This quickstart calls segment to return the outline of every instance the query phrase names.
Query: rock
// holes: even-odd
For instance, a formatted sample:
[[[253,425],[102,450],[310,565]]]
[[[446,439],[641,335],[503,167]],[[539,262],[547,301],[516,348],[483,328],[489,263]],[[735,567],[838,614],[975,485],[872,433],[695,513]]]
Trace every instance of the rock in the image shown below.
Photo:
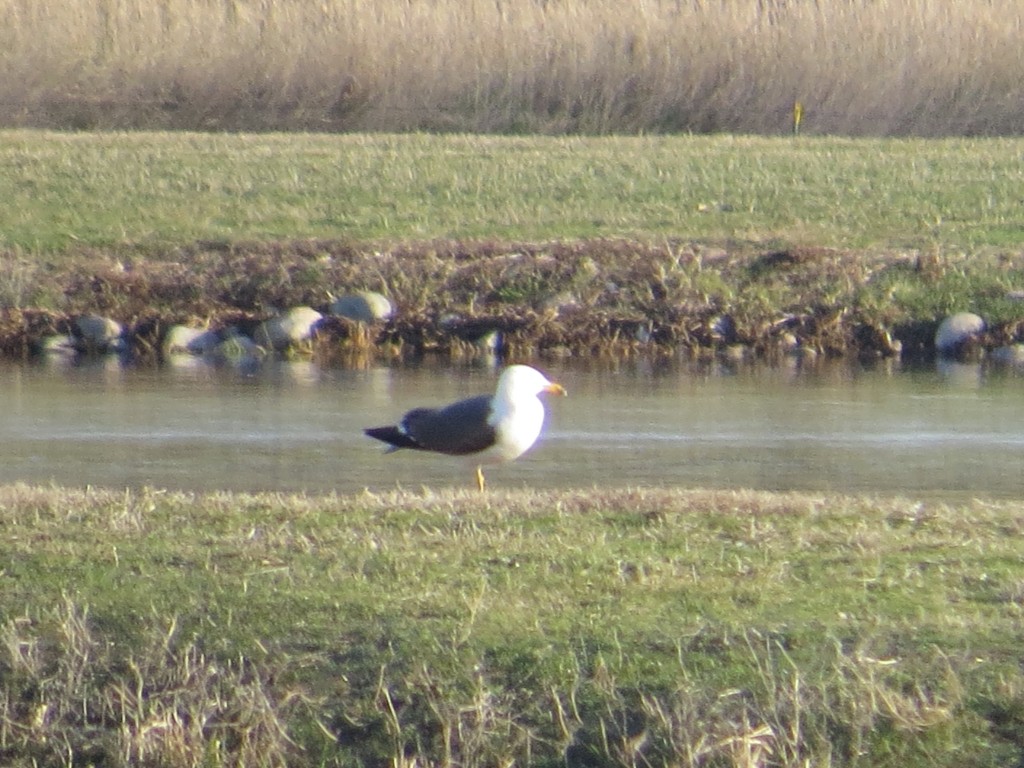
[[[266,357],[266,350],[251,339],[232,328],[228,328],[222,338],[216,345],[205,352],[204,357],[212,362],[232,365],[240,367],[247,367],[258,364]]]
[[[184,354],[201,355],[214,348],[221,341],[216,332],[209,330],[192,328],[182,325],[175,325],[170,328],[164,337],[162,348],[163,355],[167,357],[178,354]]]
[[[103,354],[109,351],[117,350],[121,345],[122,328],[120,324],[109,318],[97,315],[85,315],[77,317],[74,321],[72,331],[76,344],[76,349],[87,354]]]
[[[223,335],[213,330],[206,330],[190,342],[187,347],[188,351],[196,355],[204,355],[214,350],[223,339]]]
[[[386,297],[379,293],[370,291],[359,292],[359,293],[344,295],[333,302],[330,307],[330,314],[365,323],[371,323],[389,318],[393,313],[392,303]]]
[[[936,351],[940,356],[953,357],[960,357],[971,354],[975,349],[986,327],[983,319],[974,313],[966,312],[960,312],[945,318],[940,324],[936,332],[934,340]]]
[[[77,350],[77,341],[74,336],[68,335],[53,335],[44,337],[39,341],[39,350],[41,354],[59,356],[70,356],[76,354]]]
[[[299,306],[293,308],[284,314],[273,317],[260,324],[254,335],[255,341],[263,347],[277,351],[283,351],[293,346],[310,340],[317,324],[323,319],[322,314],[307,306]]]
[[[778,337],[778,344],[780,351],[789,354],[796,354],[805,352],[807,348],[802,346],[798,337],[793,333],[789,331],[785,331]]]
[[[652,324],[648,321],[647,323],[642,323],[638,324],[633,334],[635,340],[642,344],[649,344],[653,338]]]
[[[1018,343],[995,348],[990,354],[990,357],[994,362],[1006,365],[1019,366],[1024,365],[1024,344]]]
[[[715,317],[709,322],[708,331],[710,336],[713,341],[724,344],[732,344],[736,342],[738,337],[735,322],[731,315],[723,314]]]

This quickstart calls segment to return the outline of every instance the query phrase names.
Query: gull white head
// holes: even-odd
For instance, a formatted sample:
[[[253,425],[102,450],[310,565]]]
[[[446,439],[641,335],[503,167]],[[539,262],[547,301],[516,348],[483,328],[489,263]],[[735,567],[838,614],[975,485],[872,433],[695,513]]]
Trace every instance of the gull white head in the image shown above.
[[[503,400],[511,402],[523,400],[531,397],[535,398],[541,394],[546,393],[565,395],[565,390],[561,385],[552,382],[538,370],[526,365],[511,365],[503,372],[499,379],[495,396],[497,400]]]
[[[492,450],[488,451],[487,455],[479,458],[480,463],[493,463],[512,460],[521,455],[532,446],[539,436],[545,416],[544,407],[538,396],[545,393],[565,395],[564,387],[551,381],[536,369],[523,365],[514,365],[507,368],[499,379],[488,422],[496,431],[496,440]]]

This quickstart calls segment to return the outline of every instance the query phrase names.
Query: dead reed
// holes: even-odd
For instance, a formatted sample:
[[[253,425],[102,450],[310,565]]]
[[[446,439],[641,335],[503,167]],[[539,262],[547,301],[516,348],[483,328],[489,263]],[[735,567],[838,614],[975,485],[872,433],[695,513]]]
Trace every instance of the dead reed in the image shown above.
[[[793,129],[794,103],[802,104],[802,130],[813,133],[946,135],[1015,134],[1021,131],[1024,52],[1018,41],[1024,10],[1016,0],[969,3],[929,0],[819,3],[749,0],[723,3],[700,0],[653,0],[624,7],[614,0],[501,1],[481,0],[329,0],[317,4],[295,0],[172,0],[154,4],[143,0],[2,0],[0,8],[0,125],[69,128],[283,129],[384,131],[423,130],[490,132],[704,132],[784,133]]]

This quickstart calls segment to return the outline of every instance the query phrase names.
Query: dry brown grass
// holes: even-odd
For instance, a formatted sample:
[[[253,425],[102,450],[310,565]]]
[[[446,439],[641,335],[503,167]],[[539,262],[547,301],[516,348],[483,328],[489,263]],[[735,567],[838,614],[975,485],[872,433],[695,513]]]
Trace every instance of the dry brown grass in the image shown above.
[[[862,287],[872,269],[897,268],[905,259],[814,249],[760,253],[741,246],[728,253],[695,243],[602,240],[570,243],[426,242],[379,250],[335,241],[303,241],[266,245],[250,243],[228,248],[200,245],[176,251],[182,261],[144,260],[127,270],[100,255],[78,259],[65,270],[37,271],[24,290],[35,295],[61,295],[62,311],[10,308],[0,311],[0,354],[19,359],[37,352],[48,335],[70,332],[75,316],[91,313],[108,314],[124,325],[135,360],[155,362],[165,333],[176,323],[215,328],[235,327],[250,335],[274,307],[311,306],[328,313],[332,285],[386,291],[398,308],[394,318],[371,328],[334,316],[319,325],[311,353],[325,364],[345,363],[352,352],[392,358],[438,353],[460,359],[480,352],[475,341],[497,330],[506,356],[524,359],[540,355],[630,356],[636,354],[708,354],[738,343],[764,357],[777,356],[796,340],[806,348],[830,355],[891,356],[871,333],[880,320],[842,310],[855,301],[849,292],[837,306],[819,302],[824,287],[848,282],[850,293]],[[726,293],[736,305],[725,330],[720,327]],[[705,271],[703,258],[715,261]]]
[[[66,127],[162,127],[204,129],[408,130],[591,132],[678,131],[786,132],[791,129],[794,101],[804,103],[804,131],[855,134],[1017,134],[1021,128],[1020,82],[1024,81],[1024,50],[1018,41],[1024,9],[1014,0],[973,3],[909,1],[815,3],[754,0],[727,2],[652,0],[625,8],[614,0],[558,0],[554,2],[471,0],[328,0],[319,4],[292,0],[169,0],[160,4],[135,0],[3,0],[0,4],[0,103],[3,124]]]
[[[92,314],[107,315],[123,325],[132,362],[157,364],[166,333],[176,324],[215,329],[235,328],[249,336],[280,307],[310,306],[326,314],[337,287],[386,292],[396,307],[395,316],[369,327],[333,315],[318,324],[312,345],[292,350],[325,365],[359,364],[368,359],[417,359],[432,353],[463,360],[483,353],[479,339],[499,332],[501,354],[510,360],[569,355],[592,358],[682,354],[696,358],[732,353],[773,360],[790,353],[872,359],[902,355],[907,359],[931,358],[936,325],[944,314],[987,295],[992,303],[981,345],[987,350],[1021,342],[1024,333],[1019,302],[1005,297],[1007,286],[1017,285],[1020,270],[1013,259],[972,256],[968,272],[962,260],[944,260],[929,277],[905,254],[817,248],[762,249],[733,242],[723,249],[696,242],[611,239],[568,242],[434,241],[376,247],[331,240],[225,244],[199,243],[124,263],[96,251],[80,251],[62,267],[50,265],[10,279],[11,292],[46,298],[34,307],[2,306],[5,281],[0,277],[0,356],[18,359],[40,353],[51,336],[72,333],[77,316]],[[23,262],[0,252],[0,267],[9,262],[14,273]],[[892,300],[897,290],[908,296],[902,304]]]
[[[42,630],[28,617],[16,617],[0,629],[0,642],[5,651],[0,665],[10,688],[0,700],[0,755],[29,764],[64,765],[212,766],[219,765],[274,766],[283,765],[291,747],[284,719],[296,704],[289,692],[272,690],[264,673],[242,659],[226,662],[208,657],[196,643],[177,643],[175,619],[169,619],[162,632],[157,625],[142,647],[127,652],[112,638],[98,638],[87,608],[67,600],[45,619],[49,626]],[[41,640],[40,633],[52,632],[53,643]]]

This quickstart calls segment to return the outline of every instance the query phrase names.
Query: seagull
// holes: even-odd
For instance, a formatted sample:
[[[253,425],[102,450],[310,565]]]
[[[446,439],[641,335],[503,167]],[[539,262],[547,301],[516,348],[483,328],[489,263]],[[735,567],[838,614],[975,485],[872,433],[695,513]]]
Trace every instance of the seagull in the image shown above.
[[[387,454],[404,448],[428,451],[454,456],[465,457],[476,465],[476,481],[480,491],[486,489],[482,466],[514,460],[530,448],[539,436],[545,415],[544,408],[539,396],[544,393],[567,395],[563,386],[551,381],[536,369],[525,365],[512,365],[505,369],[499,379],[494,396],[482,395],[458,401],[441,408],[416,408],[407,412],[398,424],[364,429],[366,435],[389,444]]]

